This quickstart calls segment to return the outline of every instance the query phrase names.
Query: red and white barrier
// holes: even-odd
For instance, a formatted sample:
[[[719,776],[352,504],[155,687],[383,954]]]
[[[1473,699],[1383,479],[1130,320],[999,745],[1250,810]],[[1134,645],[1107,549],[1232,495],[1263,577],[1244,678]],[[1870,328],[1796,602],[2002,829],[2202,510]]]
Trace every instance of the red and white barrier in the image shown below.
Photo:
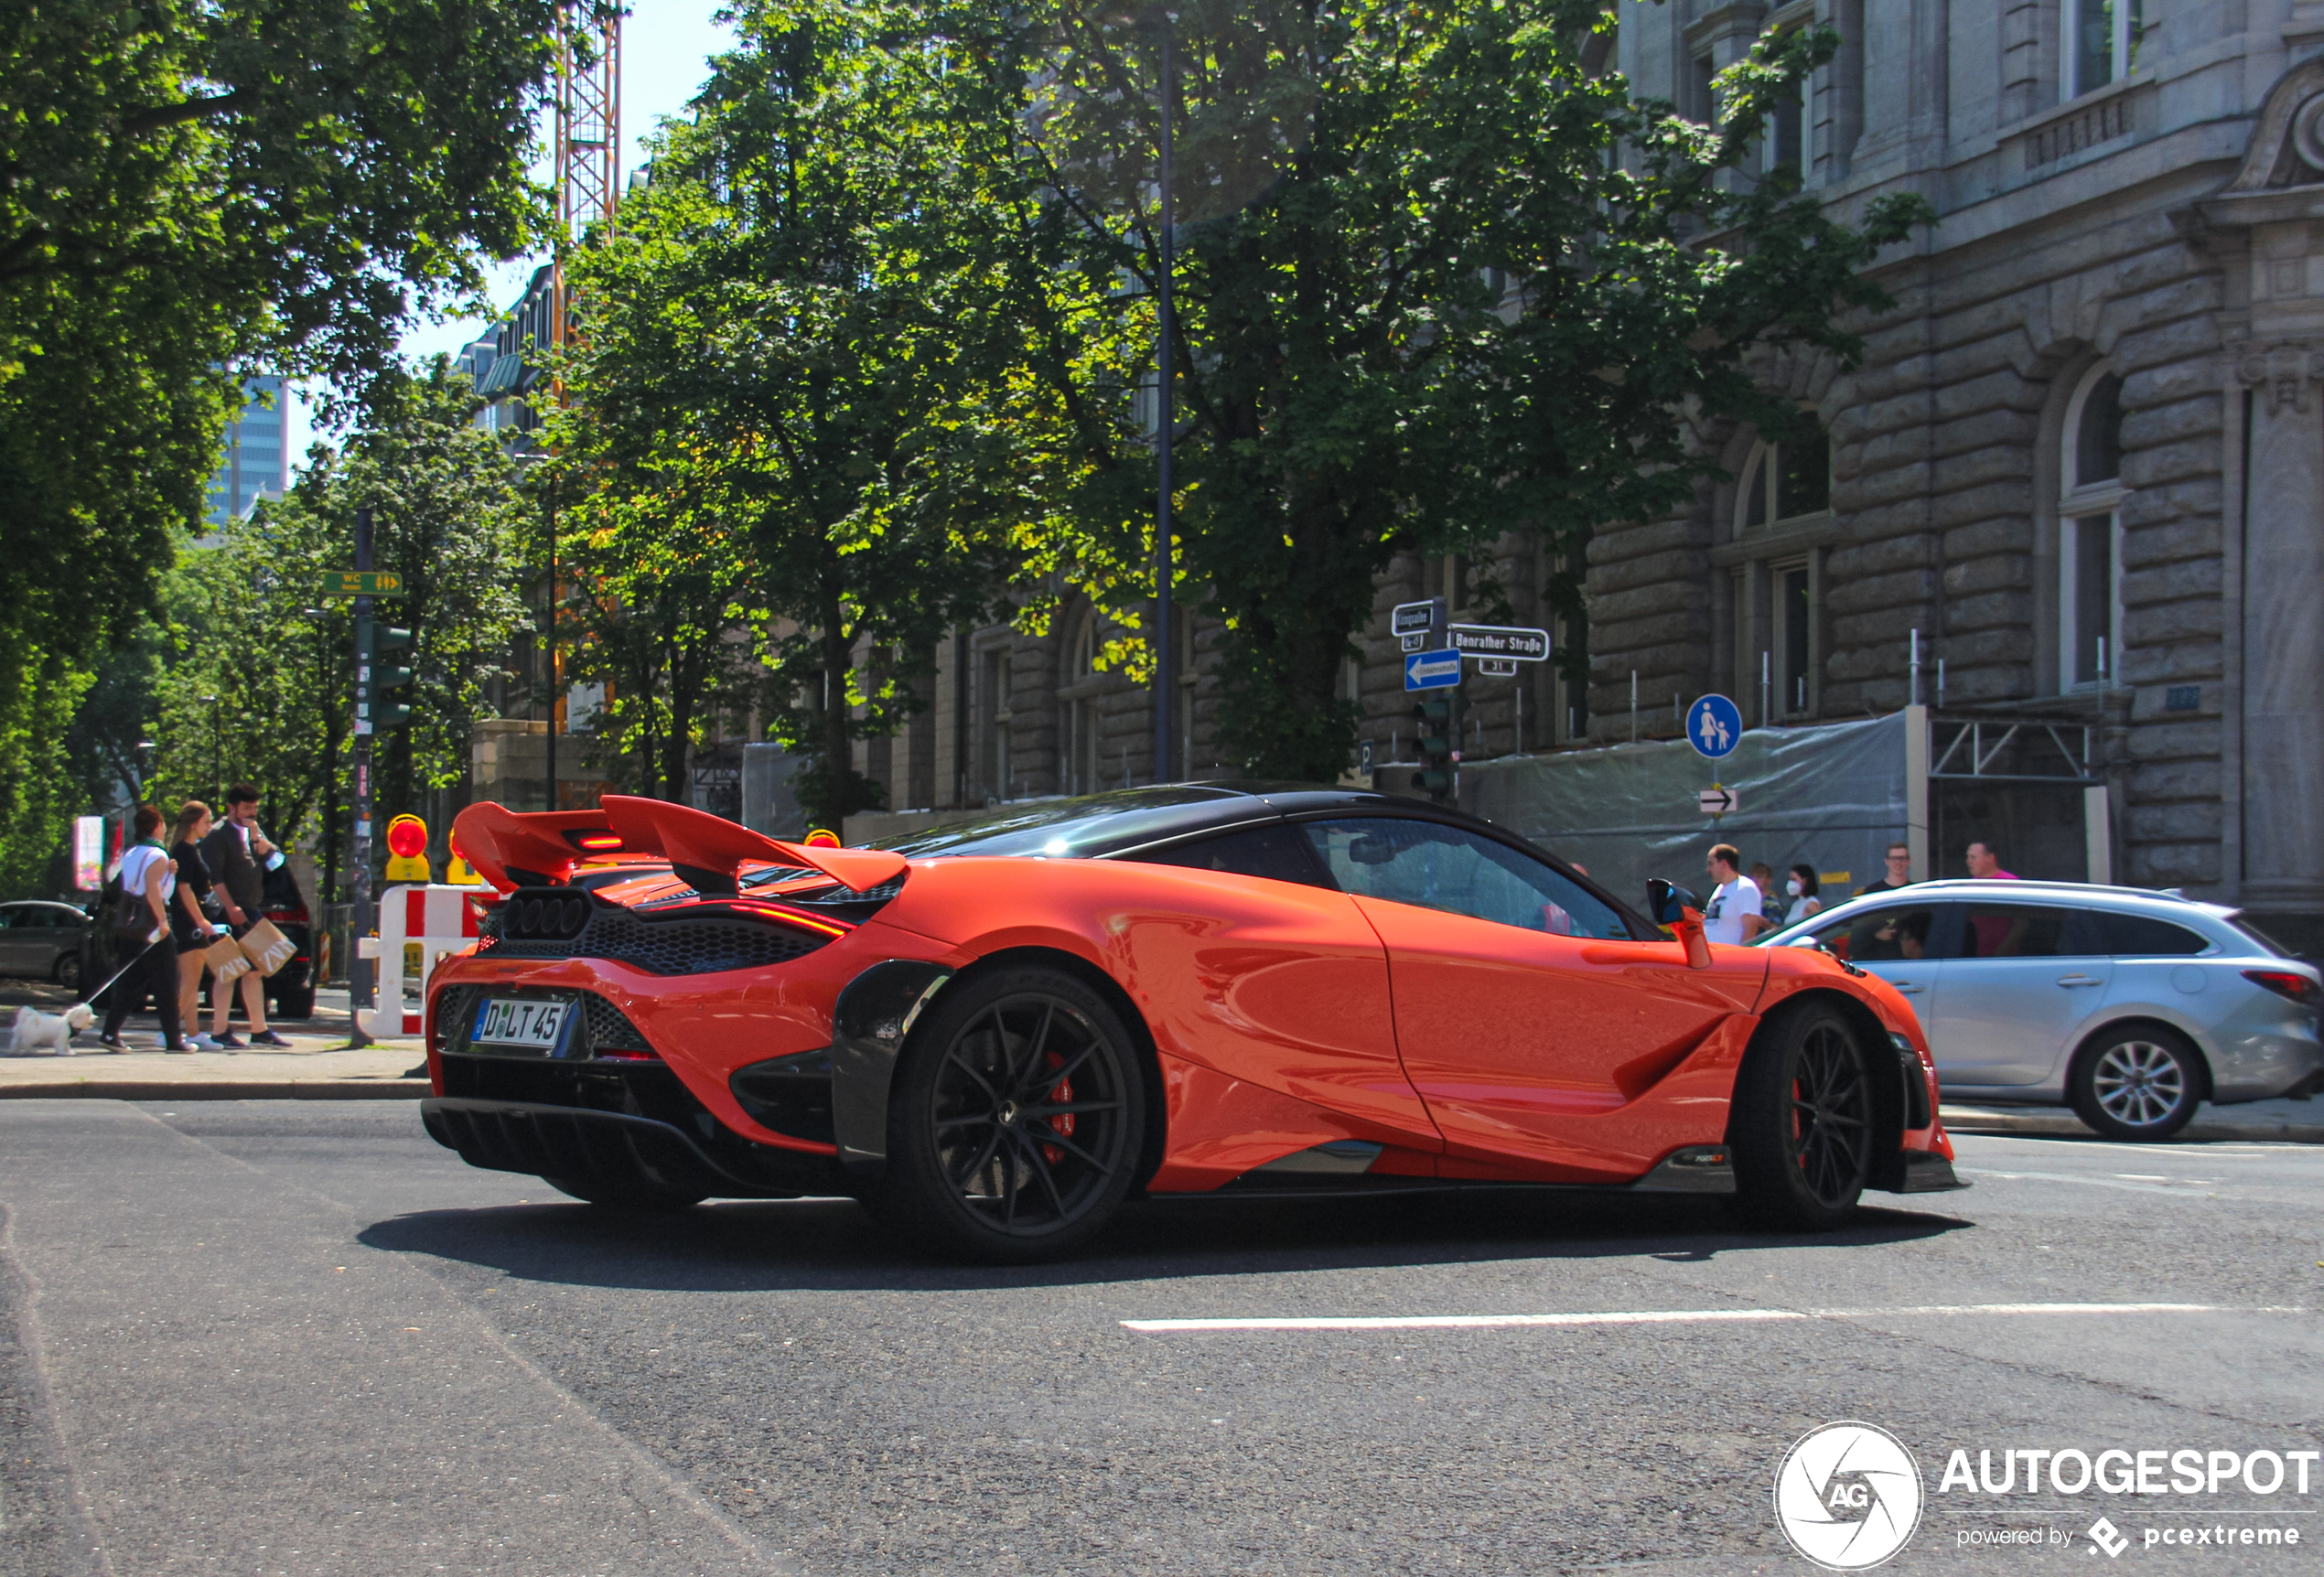
[[[432,884],[388,886],[382,894],[379,909],[379,935],[357,939],[357,957],[377,960],[373,1009],[357,1013],[359,1026],[369,1035],[419,1035],[423,1028],[422,1011],[403,1005],[408,944],[417,944],[418,1001],[424,1007],[429,978],[439,960],[471,945],[478,936],[478,910],[468,900],[490,891],[471,886]]]

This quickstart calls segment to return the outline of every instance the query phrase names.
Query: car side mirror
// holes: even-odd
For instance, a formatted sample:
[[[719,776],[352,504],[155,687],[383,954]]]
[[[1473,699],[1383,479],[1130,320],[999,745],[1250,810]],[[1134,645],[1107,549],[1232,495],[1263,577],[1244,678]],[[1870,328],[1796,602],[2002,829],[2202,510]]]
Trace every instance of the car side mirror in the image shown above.
[[[1690,891],[1656,877],[1649,881],[1649,914],[1656,924],[1669,928],[1683,948],[1688,966],[1694,969],[1710,968],[1712,961],[1696,896]]]
[[[1675,926],[1683,920],[1686,909],[1700,909],[1699,898],[1690,891],[1660,878],[1652,878],[1648,881],[1649,915],[1658,925]]]

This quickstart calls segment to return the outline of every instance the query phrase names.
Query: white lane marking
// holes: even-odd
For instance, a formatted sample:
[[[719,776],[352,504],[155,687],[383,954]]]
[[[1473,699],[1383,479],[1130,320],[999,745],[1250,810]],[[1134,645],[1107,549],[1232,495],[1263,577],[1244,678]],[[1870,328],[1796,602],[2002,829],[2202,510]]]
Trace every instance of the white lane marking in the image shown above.
[[[1862,1308],[1678,1310],[1394,1316],[1208,1317],[1120,1321],[1123,1327],[1146,1335],[1216,1331],[1338,1331],[1596,1326],[1702,1323],[1756,1323],[1912,1316],[2192,1314],[2239,1313],[2305,1313],[2299,1308],[2159,1303],[2017,1303],[1931,1305]]]
[[[2191,1183],[2183,1182],[2179,1184],[2119,1181],[2112,1177],[2026,1170],[1985,1168],[1955,1166],[1956,1173],[1964,1175],[2008,1180],[2032,1180],[2080,1185],[2115,1190],[2189,1197]]]

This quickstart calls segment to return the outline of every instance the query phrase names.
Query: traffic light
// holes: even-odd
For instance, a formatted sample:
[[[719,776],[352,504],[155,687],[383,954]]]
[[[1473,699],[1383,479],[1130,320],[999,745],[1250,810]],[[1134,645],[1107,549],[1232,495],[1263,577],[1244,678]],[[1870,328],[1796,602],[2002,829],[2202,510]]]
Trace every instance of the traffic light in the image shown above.
[[[1457,758],[1458,733],[1463,707],[1460,693],[1455,690],[1447,694],[1433,695],[1415,701],[1412,708],[1416,725],[1415,743],[1423,766],[1414,776],[1413,787],[1425,789],[1439,802],[1449,798],[1453,788],[1453,763]]]
[[[388,654],[410,649],[414,637],[410,629],[376,625],[366,620],[358,622],[358,718],[359,733],[407,724],[411,714],[409,706],[383,699],[388,692],[410,684],[414,676],[412,668],[382,660]]]

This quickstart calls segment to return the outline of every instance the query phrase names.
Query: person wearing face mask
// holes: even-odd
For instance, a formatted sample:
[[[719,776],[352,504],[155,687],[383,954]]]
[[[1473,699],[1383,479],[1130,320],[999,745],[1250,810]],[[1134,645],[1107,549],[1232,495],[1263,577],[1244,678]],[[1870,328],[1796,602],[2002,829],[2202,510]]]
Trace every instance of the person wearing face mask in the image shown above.
[[[1819,912],[1823,907],[1819,896],[1820,884],[1816,872],[1808,865],[1802,864],[1790,867],[1784,888],[1790,901],[1781,922],[1787,926],[1798,923]]]

